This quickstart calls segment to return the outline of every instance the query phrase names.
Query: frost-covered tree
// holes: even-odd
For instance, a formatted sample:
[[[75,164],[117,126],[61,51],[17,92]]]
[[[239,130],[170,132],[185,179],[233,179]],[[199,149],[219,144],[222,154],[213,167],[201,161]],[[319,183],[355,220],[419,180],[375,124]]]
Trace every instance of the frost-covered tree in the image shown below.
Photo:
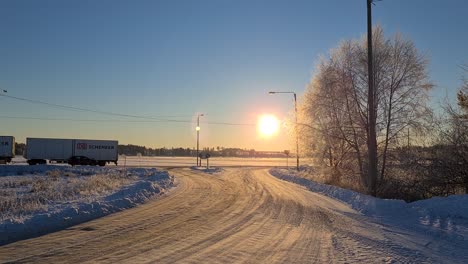
[[[367,189],[369,183],[367,179],[367,165],[368,159],[366,143],[368,139],[368,114],[367,91],[368,87],[367,66],[367,46],[366,37],[359,40],[349,40],[341,42],[337,48],[331,50],[328,56],[321,59],[301,103],[300,112],[302,125],[300,130],[305,148],[310,152],[321,167],[327,167],[336,181],[341,176],[350,177],[347,182],[360,182],[361,189]],[[378,156],[379,160],[379,182],[384,182],[388,167],[392,161],[390,151],[393,147],[400,146],[403,138],[407,139],[407,128],[415,129],[419,127],[423,119],[430,111],[426,104],[428,100],[427,92],[432,86],[428,79],[427,70],[427,59],[419,53],[412,41],[404,38],[399,33],[390,38],[386,38],[381,27],[377,26],[373,31],[373,39],[374,59],[373,59],[377,121]]]
[[[457,95],[458,103],[459,105],[465,113],[467,116],[468,114],[468,77],[466,76],[464,76],[463,80],[463,84],[460,90]],[[463,70],[468,74],[468,65],[464,65],[466,66],[462,66]]]

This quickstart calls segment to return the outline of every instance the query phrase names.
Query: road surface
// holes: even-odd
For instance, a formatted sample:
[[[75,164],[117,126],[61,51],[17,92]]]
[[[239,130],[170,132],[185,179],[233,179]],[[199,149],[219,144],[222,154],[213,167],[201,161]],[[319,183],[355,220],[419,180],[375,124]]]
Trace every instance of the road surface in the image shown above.
[[[297,185],[279,180],[268,174],[266,169],[229,169],[213,175],[187,169],[176,169],[172,171],[178,179],[178,186],[165,196],[137,207],[44,236],[14,243],[0,247],[0,261],[20,263],[30,262],[53,263],[61,262],[82,263],[177,263],[342,263],[351,262],[374,263],[410,263],[441,262],[437,259],[431,259],[430,253],[416,236],[374,223],[341,203],[329,198],[311,192]]]
[[[143,167],[187,167],[196,165],[196,157],[176,157],[156,156],[152,157],[148,156],[124,156],[120,155],[118,161],[118,166]],[[209,161],[210,166],[235,167],[247,166],[252,167],[285,167],[287,166],[292,167],[296,166],[295,158],[250,158],[224,157],[211,157]],[[18,165],[27,165],[27,160],[21,156],[16,156],[13,160],[13,164]],[[301,164],[310,164],[312,159],[306,158],[301,158]],[[202,166],[206,166],[206,159],[202,159]],[[115,166],[111,163],[105,166]]]

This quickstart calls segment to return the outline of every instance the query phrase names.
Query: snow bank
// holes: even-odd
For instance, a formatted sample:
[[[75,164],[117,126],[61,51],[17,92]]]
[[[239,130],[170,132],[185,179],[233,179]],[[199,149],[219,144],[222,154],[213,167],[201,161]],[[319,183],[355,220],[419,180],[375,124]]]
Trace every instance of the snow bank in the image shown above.
[[[390,213],[392,214],[398,212],[406,206],[406,202],[401,200],[397,200],[377,199],[371,196],[363,194],[331,185],[322,184],[314,181],[298,177],[296,172],[294,170],[276,169],[271,169],[269,173],[278,178],[298,184],[307,187],[309,190],[320,193],[345,203],[355,210],[369,216],[378,216]]]
[[[398,222],[398,225],[410,228],[417,227],[426,227],[430,229],[429,231],[442,231],[448,235],[452,235],[463,238],[468,236],[468,195],[454,195],[447,197],[435,197],[430,199],[407,203],[402,200],[381,199],[338,187],[319,183],[306,179],[298,177],[296,172],[292,170],[280,169],[275,168],[270,170],[270,174],[280,179],[295,183],[306,187],[310,190],[322,194],[340,201],[348,205],[355,210],[367,216],[378,218],[386,222]]]
[[[206,173],[211,174],[217,173],[223,171],[223,169],[219,167],[211,167],[207,169],[206,167],[198,167],[194,166],[190,168],[193,170],[201,171]]]
[[[412,208],[416,208],[424,214],[430,216],[447,218],[448,217],[463,219],[468,219],[468,195],[453,195],[446,197],[435,197],[430,199],[417,201],[410,204]]]
[[[133,207],[146,201],[151,198],[164,193],[174,184],[174,178],[165,171],[155,169],[129,168],[126,173],[135,177],[135,179],[132,183],[104,196],[81,199],[77,198],[72,201],[66,201],[56,202],[48,205],[48,209],[39,211],[21,218],[11,218],[0,222],[0,245],[2,245],[19,240],[38,236],[59,230],[116,212]],[[113,168],[85,167],[81,166],[77,167],[42,165],[37,166],[0,166],[0,175],[6,176],[14,174],[19,175],[25,174],[40,175],[52,170],[60,170],[64,172],[72,172],[78,175],[93,175],[99,173],[105,173],[109,174],[121,172],[121,169]]]

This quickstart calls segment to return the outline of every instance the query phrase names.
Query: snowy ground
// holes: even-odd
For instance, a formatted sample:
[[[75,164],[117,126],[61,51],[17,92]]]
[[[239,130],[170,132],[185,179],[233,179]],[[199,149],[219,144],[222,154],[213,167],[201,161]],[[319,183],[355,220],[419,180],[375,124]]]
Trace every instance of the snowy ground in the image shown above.
[[[142,205],[40,237],[20,241],[0,247],[0,263],[62,263],[468,263],[468,248],[464,238],[446,235],[442,232],[429,232],[434,227],[412,222],[414,216],[404,211],[398,212],[396,207],[392,213],[387,215],[376,209],[385,208],[384,201],[378,202],[369,197],[352,195],[348,196],[346,190],[321,191],[330,194],[343,194],[335,199],[270,175],[268,169],[252,168],[227,168],[212,174],[189,168],[177,168],[170,171],[178,180],[178,187],[162,198],[150,200]],[[358,208],[371,208],[366,211]],[[406,225],[404,217],[409,221]],[[353,201],[367,201],[362,203]],[[402,216],[397,218],[399,212]]]
[[[280,179],[296,183],[305,187],[314,192],[319,193],[340,201],[366,216],[373,218],[377,222],[385,225],[397,227],[403,229],[414,231],[427,235],[432,238],[424,245],[428,248],[436,247],[451,256],[456,256],[468,260],[468,195],[454,195],[447,197],[437,197],[410,203],[400,200],[381,199],[333,186],[322,184],[306,179],[297,176],[297,172],[293,170],[279,169],[270,169],[270,174]]]
[[[208,167],[210,168],[204,167],[200,167],[195,166],[191,167],[192,170],[201,171],[209,174],[213,174],[218,173],[223,171],[225,169],[218,167]]]
[[[144,167],[148,166],[153,167],[188,167],[196,165],[196,157],[167,157],[125,156],[119,156],[118,165],[121,166]],[[214,167],[225,166],[244,166],[267,167],[279,166],[283,167],[290,166],[294,166],[295,162],[292,158],[287,159],[285,158],[245,158],[223,157],[212,157],[209,161],[209,165]],[[26,161],[22,156],[18,156],[13,160],[13,164],[18,165],[27,165]],[[206,166],[206,159],[202,159],[202,166]],[[309,159],[301,159],[301,162],[307,163]],[[116,165],[110,164],[107,166],[114,166]]]
[[[174,178],[166,172],[155,169],[131,168],[124,169],[113,167],[106,168],[85,166],[72,167],[68,166],[40,165],[34,166],[9,165],[0,167],[0,245],[21,239],[37,236],[84,222],[143,203],[150,198],[162,194],[173,185]]]
[[[466,243],[456,244],[457,240],[409,229],[394,222],[385,225],[378,217],[363,215],[342,202],[270,175],[267,169],[251,168],[226,168],[214,174],[188,168],[178,168],[170,171],[177,177],[178,187],[162,199],[152,200],[140,206],[33,239],[23,240],[0,247],[0,259],[8,263],[187,263],[468,263]]]

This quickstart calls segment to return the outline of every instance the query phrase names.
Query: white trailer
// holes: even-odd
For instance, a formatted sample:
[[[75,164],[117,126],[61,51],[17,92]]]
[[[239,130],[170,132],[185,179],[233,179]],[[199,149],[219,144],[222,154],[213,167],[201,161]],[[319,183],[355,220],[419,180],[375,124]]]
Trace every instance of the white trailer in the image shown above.
[[[73,141],[68,139],[60,139],[38,138],[26,138],[26,146],[25,157],[30,165],[39,164],[45,164],[46,160],[62,162],[67,162],[73,155]]]
[[[26,150],[25,157],[30,165],[40,164],[44,164],[48,161],[46,160],[72,164],[70,165],[98,165],[103,166],[108,162],[113,162],[117,165],[118,153],[117,149],[118,145],[118,141],[110,140],[96,140],[74,139],[61,139],[39,138],[27,138],[26,143]]]
[[[103,164],[105,165],[106,162],[113,162],[117,165],[118,155],[118,141],[110,140],[88,140],[75,139],[73,142],[73,156],[77,156],[86,157],[90,159],[98,161],[100,165]]]
[[[15,138],[12,136],[0,136],[0,164],[10,163],[12,159],[15,155]]]

